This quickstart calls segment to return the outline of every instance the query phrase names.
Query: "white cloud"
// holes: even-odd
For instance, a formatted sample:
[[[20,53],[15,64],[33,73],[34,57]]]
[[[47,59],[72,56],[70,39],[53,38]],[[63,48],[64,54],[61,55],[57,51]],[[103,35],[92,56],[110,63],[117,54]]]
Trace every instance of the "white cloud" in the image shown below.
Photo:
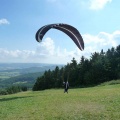
[[[96,36],[88,34],[84,34],[83,36],[84,42],[85,40],[85,44],[86,46],[85,51],[89,51],[91,53],[97,51],[99,52],[103,49],[105,51],[109,49],[109,48],[116,47],[119,43],[120,35],[120,31],[116,31],[111,34],[103,32],[101,32],[97,35]]]
[[[104,32],[100,32],[99,34],[95,35],[86,34],[82,35],[85,43],[85,49],[84,51],[80,51],[77,47],[73,50],[69,51],[66,49],[68,48],[62,49],[59,47],[55,47],[54,41],[50,38],[47,38],[37,46],[36,50],[32,51],[28,50],[9,50],[2,48],[0,48],[0,62],[33,62],[50,63],[66,63],[71,61],[73,57],[79,62],[82,55],[88,58],[91,54],[92,53],[96,52],[100,52],[103,49],[105,51],[109,49],[107,48],[116,47],[120,42],[119,43],[120,37],[120,31],[116,31],[112,33],[112,34]]]
[[[93,10],[103,9],[107,3],[109,3],[113,0],[90,0],[90,7],[89,8]]]
[[[10,23],[7,19],[3,18],[4,19],[0,19],[0,25],[5,24],[10,24]]]
[[[55,46],[53,40],[50,38],[46,38],[43,42],[42,41],[40,45],[39,43],[39,46],[37,48],[36,53],[41,54],[41,53],[45,55],[53,55],[55,50]]]

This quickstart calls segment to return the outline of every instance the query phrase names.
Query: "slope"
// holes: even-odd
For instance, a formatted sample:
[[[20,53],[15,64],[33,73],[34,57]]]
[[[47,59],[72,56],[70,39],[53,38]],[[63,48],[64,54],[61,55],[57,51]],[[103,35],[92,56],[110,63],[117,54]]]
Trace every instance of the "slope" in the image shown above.
[[[119,120],[120,116],[120,105],[119,107],[120,99],[120,84],[115,84],[117,85],[112,85],[100,86],[88,88],[74,89],[70,89],[68,94],[64,94],[62,89],[55,89],[40,91],[34,92],[32,91],[24,92],[12,95],[0,96],[0,115],[2,120],[6,120],[11,119],[15,120],[19,119],[32,120],[36,119],[37,120],[65,120],[83,120],[81,119],[88,120]]]

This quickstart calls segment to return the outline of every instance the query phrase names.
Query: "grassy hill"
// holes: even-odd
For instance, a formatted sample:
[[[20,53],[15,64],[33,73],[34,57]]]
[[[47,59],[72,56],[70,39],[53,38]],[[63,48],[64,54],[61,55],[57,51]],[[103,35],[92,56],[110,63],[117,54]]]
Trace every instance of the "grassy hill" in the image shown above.
[[[63,93],[63,89],[54,89],[41,91],[33,92],[34,91],[22,92],[17,94],[2,96],[0,96],[0,115],[1,120],[52,120],[119,120],[120,116],[120,84],[115,84],[117,85],[109,85],[93,87],[89,88],[73,89],[69,89],[69,93]]]

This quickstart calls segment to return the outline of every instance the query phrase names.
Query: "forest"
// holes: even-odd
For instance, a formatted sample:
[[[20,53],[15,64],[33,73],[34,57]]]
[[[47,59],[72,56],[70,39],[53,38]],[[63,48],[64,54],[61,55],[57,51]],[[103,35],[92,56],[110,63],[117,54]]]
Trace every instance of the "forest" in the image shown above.
[[[97,52],[91,53],[91,55],[89,59],[84,57],[84,56],[81,57],[79,62],[76,61],[74,57],[71,61],[71,62],[64,66],[60,68],[57,65],[56,68],[54,70],[50,70],[50,69],[44,72],[44,74],[40,77],[37,78],[35,83],[33,87],[33,91],[42,90],[53,88],[61,88],[62,86],[63,81],[68,81],[70,85],[70,88],[86,87],[95,86],[104,82],[120,79],[120,45],[119,45],[115,48],[113,47],[105,52],[104,53],[103,49],[99,52]]]

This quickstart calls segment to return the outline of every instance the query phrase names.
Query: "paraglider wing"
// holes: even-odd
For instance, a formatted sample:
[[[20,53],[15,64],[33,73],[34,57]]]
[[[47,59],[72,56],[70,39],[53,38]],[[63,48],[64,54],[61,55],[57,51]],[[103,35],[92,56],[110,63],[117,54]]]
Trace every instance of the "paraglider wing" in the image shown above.
[[[36,36],[36,40],[39,42],[41,42],[43,37],[48,30],[52,28],[51,27],[47,25],[42,27],[37,31]]]
[[[42,41],[42,39],[48,30],[52,28],[59,30],[67,34],[74,42],[80,50],[83,50],[84,48],[84,42],[82,37],[77,29],[70,25],[66,24],[58,23],[60,24],[50,24],[42,27],[37,31],[36,35],[36,39],[38,42]]]

